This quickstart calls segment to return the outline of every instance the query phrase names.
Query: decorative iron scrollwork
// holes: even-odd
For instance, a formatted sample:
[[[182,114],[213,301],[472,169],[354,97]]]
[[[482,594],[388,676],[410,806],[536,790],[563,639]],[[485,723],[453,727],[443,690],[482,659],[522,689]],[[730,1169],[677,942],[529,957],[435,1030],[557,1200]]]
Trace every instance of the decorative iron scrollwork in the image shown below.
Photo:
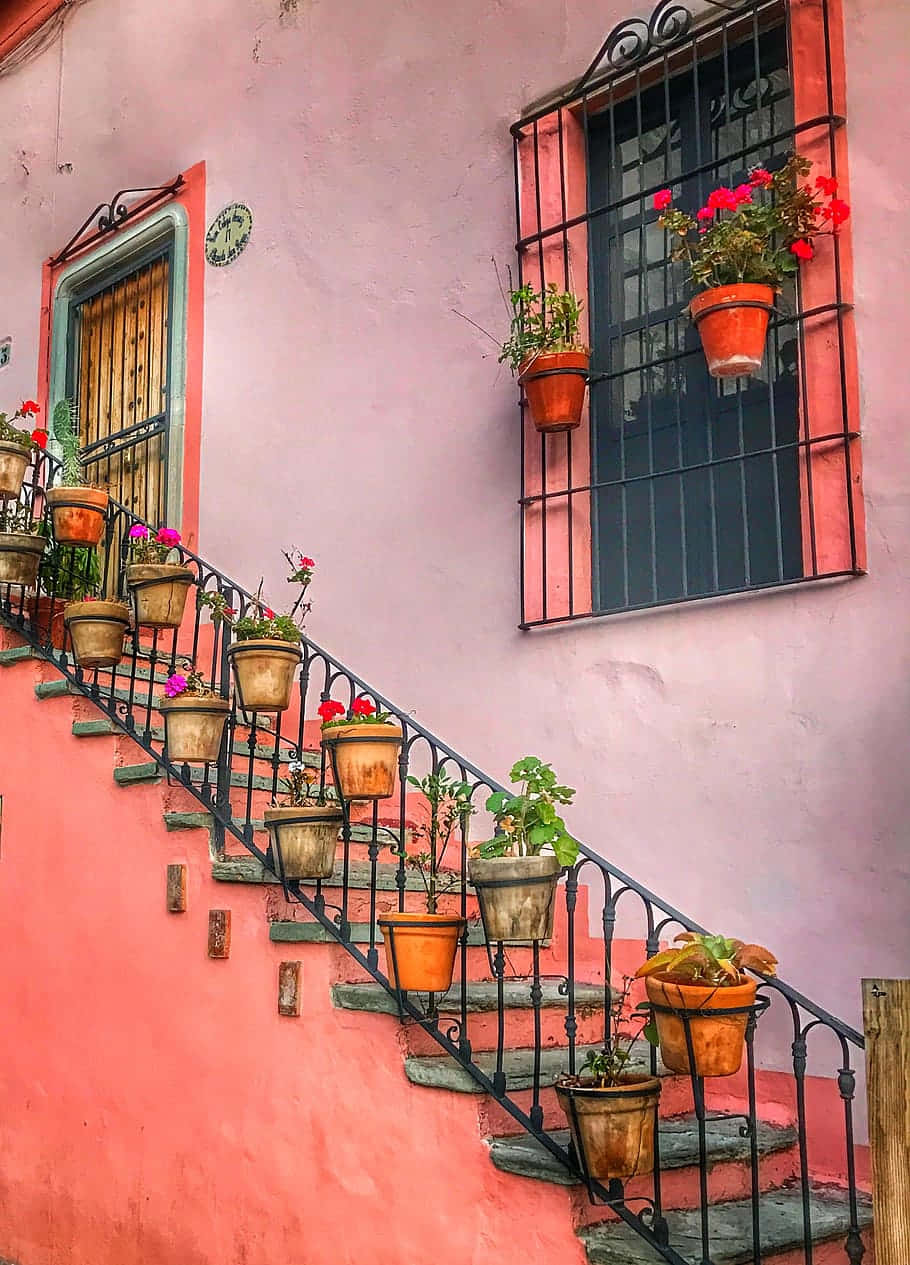
[[[97,239],[115,231],[132,218],[178,192],[184,185],[183,175],[179,175],[167,185],[119,190],[108,202],[98,204],[60,252],[50,260],[52,264],[59,264]],[[130,207],[122,199],[143,194],[150,195]],[[97,230],[86,237],[82,236],[97,217]]]

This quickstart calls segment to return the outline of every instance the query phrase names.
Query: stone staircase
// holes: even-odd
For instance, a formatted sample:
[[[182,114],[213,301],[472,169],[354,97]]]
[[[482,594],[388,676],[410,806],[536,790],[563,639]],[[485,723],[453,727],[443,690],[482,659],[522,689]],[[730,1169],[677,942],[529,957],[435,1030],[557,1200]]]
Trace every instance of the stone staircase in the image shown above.
[[[72,708],[72,738],[111,746],[111,778],[124,795],[138,788],[158,788],[162,832],[190,832],[191,846],[209,857],[212,880],[224,888],[227,901],[233,889],[259,892],[269,942],[302,954],[332,954],[331,1002],[338,1014],[357,1013],[397,1034],[404,1076],[416,1092],[449,1095],[456,1109],[475,1112],[491,1165],[503,1182],[540,1183],[562,1193],[568,1218],[591,1265],[648,1265],[661,1259],[643,1239],[607,1209],[591,1205],[577,1175],[533,1136],[519,1132],[515,1118],[455,1059],[444,1053],[424,1025],[399,1022],[397,1001],[299,903],[287,901],[275,877],[233,839],[227,851],[219,851],[212,818],[183,786],[166,784],[159,765],[28,646],[18,646],[8,634],[0,668],[35,673],[35,706]],[[809,1192],[813,1242],[807,1247],[803,1237],[803,1203],[794,1122],[776,1105],[758,1127],[762,1188],[763,1265],[798,1265],[811,1259],[813,1265],[840,1265],[847,1260],[843,1246],[850,1225],[843,1191],[820,1184]],[[661,1150],[663,1204],[674,1242],[687,1264],[702,1265],[698,1197],[698,1139],[689,1080],[660,1069],[663,1078]],[[707,1124],[713,1265],[748,1265],[753,1261],[749,1169],[750,1138],[741,1134],[740,1120],[725,1118]],[[541,947],[541,1002],[540,1105],[545,1126],[561,1147],[569,1138],[551,1086],[566,1066],[565,999],[558,970],[565,958],[566,914],[561,906],[551,943]],[[510,1098],[529,1106],[534,1076],[530,951],[519,946],[509,949],[504,989],[507,1044],[503,1062]],[[466,1010],[471,1016],[472,1061],[491,1079],[496,1068],[497,981],[492,977],[474,895],[469,893],[468,977],[463,987]],[[576,986],[579,1056],[597,1047],[604,1012],[603,942],[575,929]],[[370,943],[371,865],[364,848],[373,835],[369,824],[354,820],[348,876],[350,939],[356,946]],[[255,731],[253,785],[244,768],[232,770],[231,787],[263,808],[271,797],[272,777],[255,771],[255,760],[272,760],[267,728],[260,723]],[[377,914],[398,906],[398,865],[378,861],[374,896]],[[437,1001],[443,1029],[463,1011],[461,985]],[[615,947],[615,959],[631,963],[643,957],[643,944],[619,941]],[[406,906],[417,908],[420,880],[407,872]],[[642,1180],[627,1184],[627,1200],[631,1204],[650,1187]],[[343,883],[340,860],[334,876],[323,884],[328,896]],[[458,908],[460,888],[443,897],[442,910]],[[871,1227],[871,1203],[861,1199],[860,1225]],[[145,668],[142,704],[148,699],[148,685],[161,677]],[[161,718],[155,711],[152,685],[152,733],[161,736]],[[393,822],[407,838],[412,807],[409,799],[406,822]],[[258,818],[253,823],[260,845],[266,837]],[[319,762],[313,750],[304,757]],[[576,927],[589,925],[583,915]]]

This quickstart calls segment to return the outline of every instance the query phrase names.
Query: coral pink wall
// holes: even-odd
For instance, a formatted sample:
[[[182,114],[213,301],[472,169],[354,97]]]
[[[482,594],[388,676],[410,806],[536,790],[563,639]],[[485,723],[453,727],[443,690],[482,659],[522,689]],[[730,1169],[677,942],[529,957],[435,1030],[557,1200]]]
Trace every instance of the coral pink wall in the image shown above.
[[[203,551],[249,585],[264,573],[276,603],[284,590],[280,548],[296,542],[320,561],[311,633],[495,775],[526,749],[548,756],[579,793],[571,824],[590,843],[704,922],[771,943],[787,977],[819,1001],[857,1021],[860,975],[909,973],[906,758],[910,668],[906,631],[909,464],[903,403],[910,395],[910,364],[903,348],[906,296],[893,271],[909,193],[905,64],[910,48],[907,4],[844,0],[856,305],[870,574],[862,580],[662,611],[528,635],[518,633],[518,453],[516,391],[488,342],[452,313],[455,308],[496,332],[506,326],[490,259],[509,263],[515,234],[509,126],[527,102],[578,76],[613,20],[649,4],[564,0],[334,5],[321,0],[210,0],[161,8],[146,0],[90,0],[70,11],[61,43],[0,81],[0,105],[12,143],[0,159],[5,252],[2,329],[15,337],[14,362],[0,377],[4,401],[32,392],[36,377],[41,267],[97,202],[125,186],[150,184],[205,159],[209,218],[230,200],[249,201],[256,219],[250,247],[232,268],[207,271],[200,538]]]

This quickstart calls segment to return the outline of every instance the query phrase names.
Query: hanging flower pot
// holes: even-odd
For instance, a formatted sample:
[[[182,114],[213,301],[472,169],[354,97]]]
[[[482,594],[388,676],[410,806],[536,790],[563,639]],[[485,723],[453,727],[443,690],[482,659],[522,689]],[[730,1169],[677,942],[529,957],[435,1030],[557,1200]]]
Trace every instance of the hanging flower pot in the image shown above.
[[[437,914],[400,912],[383,914],[377,919],[383,936],[388,979],[401,991],[445,993],[451,987],[458,944],[467,923],[463,918]]]
[[[200,673],[190,668],[186,673],[174,673],[165,684],[165,697],[158,702],[158,709],[165,719],[165,753],[172,763],[203,763],[216,762],[220,756],[223,734],[231,706],[230,701],[207,687]]]
[[[31,460],[31,449],[13,441],[0,441],[0,498],[19,498],[25,474]]]
[[[80,667],[91,669],[116,666],[121,662],[123,655],[123,641],[130,624],[130,611],[128,606],[123,602],[86,600],[67,603],[64,609],[64,621],[69,634],[76,662]]]
[[[169,563],[132,564],[126,568],[126,581],[134,602],[137,626],[161,629],[178,629],[182,621],[189,589],[195,580],[194,573],[182,565]]]
[[[670,1070],[704,1076],[722,1077],[735,1075],[741,1066],[747,1022],[756,1005],[756,981],[745,974],[746,968],[773,976],[777,965],[775,957],[762,946],[714,935],[686,932],[676,937],[680,947],[670,947],[647,960],[635,974],[645,978],[648,999],[653,1006],[662,1060]],[[691,1040],[692,1060],[688,1055]]]
[[[280,858],[281,868],[286,879],[309,880],[328,879],[334,871],[338,839],[343,819],[341,811],[337,806],[311,802],[294,805],[272,807],[265,810],[264,819],[272,841],[273,849]]]
[[[45,538],[27,531],[0,531],[0,584],[11,584],[34,590],[37,586],[39,566],[47,543]]]
[[[347,715],[342,705],[329,700],[320,705],[318,712],[323,721],[322,742],[327,749],[339,794],[346,800],[368,800],[389,798],[395,791],[398,760],[403,738],[403,731],[400,725],[388,719],[388,713],[378,712],[374,704],[363,697],[354,700]]]
[[[468,862],[468,876],[476,891],[486,937],[489,943],[546,940],[552,936],[557,882],[562,866],[555,855],[505,856],[489,858],[471,858]]]
[[[773,308],[775,293],[771,286],[751,284],[736,284],[711,288],[696,295],[690,302],[689,310],[698,330],[711,376],[717,378],[748,376],[758,372],[763,361],[769,320]]]
[[[532,420],[538,432],[555,433],[576,429],[580,424],[585,398],[590,357],[586,351],[577,349],[549,353],[539,352],[523,361],[519,370],[518,382],[523,386]]]
[[[298,640],[293,642],[277,638],[252,638],[235,642],[229,647],[228,652],[240,706],[246,711],[280,712],[289,708],[296,669],[303,658]]]
[[[654,1167],[654,1141],[660,1083],[655,1076],[620,1075],[614,1085],[601,1087],[594,1078],[581,1076],[559,1078],[555,1085],[557,1099],[567,1118],[573,1143],[583,1171],[587,1176],[601,1181],[630,1178],[651,1173]]]
[[[54,535],[58,544],[96,547],[103,536],[109,499],[108,491],[84,486],[58,486],[47,491],[47,499],[52,515]]]

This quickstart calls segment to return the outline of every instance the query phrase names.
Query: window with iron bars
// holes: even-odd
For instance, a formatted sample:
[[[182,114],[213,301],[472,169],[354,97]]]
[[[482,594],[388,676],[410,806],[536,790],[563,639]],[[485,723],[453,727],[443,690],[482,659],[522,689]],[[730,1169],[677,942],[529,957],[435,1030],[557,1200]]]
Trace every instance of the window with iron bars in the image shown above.
[[[631,19],[616,27],[577,86],[525,115],[514,127],[519,280],[573,290],[584,302],[591,353],[589,415],[579,431],[538,435],[526,415],[522,427],[522,628],[861,573],[865,568],[855,363],[847,288],[850,275],[849,236],[824,239],[811,266],[777,298],[762,371],[752,378],[712,380],[685,306],[692,295],[653,209],[654,192],[670,187],[676,204],[695,212],[716,184],[738,185],[756,165],[775,170],[794,151],[814,161],[813,173],[846,177],[840,0],[706,0],[697,19],[676,0],[663,0],[649,19]]]

